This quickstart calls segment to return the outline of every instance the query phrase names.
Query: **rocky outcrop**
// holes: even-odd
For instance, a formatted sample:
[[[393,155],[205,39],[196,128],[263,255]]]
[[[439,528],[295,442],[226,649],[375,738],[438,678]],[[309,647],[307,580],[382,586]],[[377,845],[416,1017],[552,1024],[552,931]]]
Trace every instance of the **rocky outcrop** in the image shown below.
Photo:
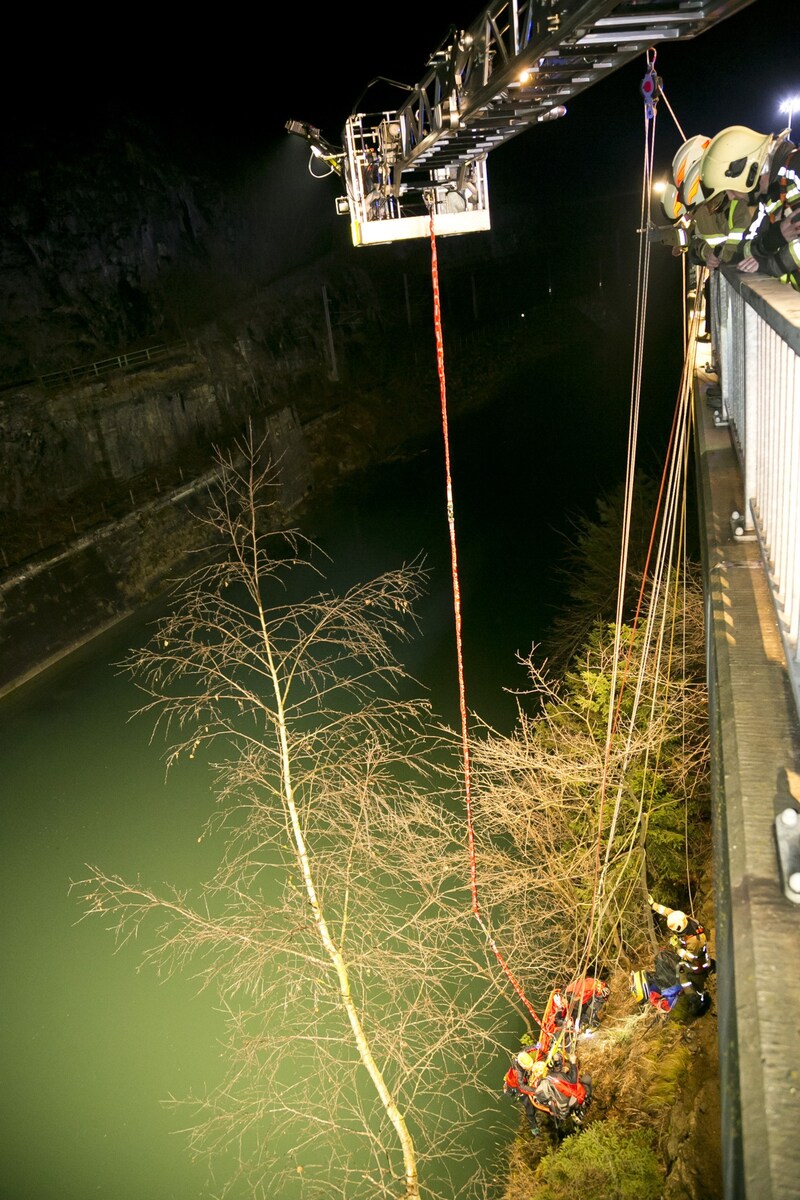
[[[204,163],[180,161],[173,146],[162,145],[153,129],[127,122],[86,140],[38,146],[15,162],[5,162],[0,195],[0,385],[29,380],[48,373],[100,359],[140,345],[180,340],[320,254],[320,241],[311,226],[302,238],[293,237],[300,216],[286,203],[280,228],[274,227],[267,197],[274,184],[265,165],[263,177],[245,182],[213,174]]]

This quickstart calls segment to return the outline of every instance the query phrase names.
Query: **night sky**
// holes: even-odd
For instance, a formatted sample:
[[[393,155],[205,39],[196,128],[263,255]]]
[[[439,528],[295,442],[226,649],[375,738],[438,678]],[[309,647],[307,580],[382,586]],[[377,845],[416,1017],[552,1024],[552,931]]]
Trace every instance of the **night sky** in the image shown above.
[[[396,26],[386,34],[386,8],[284,5],[261,11],[235,6],[215,10],[214,20],[195,9],[172,11],[129,10],[126,24],[100,25],[68,7],[40,28],[35,8],[9,19],[5,42],[7,55],[13,46],[19,70],[3,72],[2,95],[6,164],[12,166],[19,155],[30,161],[39,146],[60,147],[62,152],[97,135],[103,127],[132,119],[143,122],[184,156],[214,160],[231,172],[285,138],[284,123],[290,116],[317,125],[331,142],[339,143],[344,120],[375,76],[413,84],[424,75],[427,57],[443,42],[451,26],[468,27],[482,9],[466,0],[435,0],[429,4],[401,9]],[[688,136],[739,122],[765,131],[782,127],[777,105],[788,92],[800,90],[800,35],[784,0],[755,0],[747,9],[691,42],[662,44],[657,62],[668,98]],[[571,101],[567,120],[526,132],[490,157],[490,178],[497,158],[497,172],[540,178],[543,162],[550,173],[578,172],[603,185],[620,172],[639,171],[641,101],[638,89],[645,65],[635,62]],[[662,123],[673,127],[662,140],[665,168],[680,139],[664,109]]]

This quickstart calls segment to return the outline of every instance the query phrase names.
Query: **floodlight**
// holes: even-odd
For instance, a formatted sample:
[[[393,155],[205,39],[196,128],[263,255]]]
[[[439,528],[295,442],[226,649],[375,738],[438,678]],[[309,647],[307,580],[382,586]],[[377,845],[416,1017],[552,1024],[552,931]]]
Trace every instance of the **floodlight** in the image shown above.
[[[285,127],[288,132],[298,135],[309,141],[318,141],[321,137],[321,131],[308,123],[294,120],[288,120]]]
[[[285,125],[286,131],[301,137],[309,143],[312,157],[322,159],[334,172],[341,173],[341,161],[344,156],[342,151],[330,145],[322,135],[320,129],[308,123],[294,120],[288,120]]]
[[[788,114],[788,135],[791,136],[791,131],[792,119],[794,112],[800,109],[800,96],[796,95],[788,98],[782,102],[779,108],[780,112]]]

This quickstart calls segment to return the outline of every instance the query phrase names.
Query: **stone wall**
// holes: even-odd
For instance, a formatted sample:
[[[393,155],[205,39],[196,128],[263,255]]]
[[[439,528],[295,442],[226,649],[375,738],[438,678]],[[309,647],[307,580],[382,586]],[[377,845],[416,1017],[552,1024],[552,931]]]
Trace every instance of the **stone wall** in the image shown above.
[[[175,488],[143,504],[122,517],[109,519],[58,548],[32,557],[17,569],[8,571],[0,583],[0,696],[164,591],[198,551],[213,552],[213,538],[208,526],[197,519],[206,509],[209,487],[213,487],[217,471],[208,472],[185,486]],[[289,409],[272,414],[264,427],[271,455],[276,464],[278,511],[288,511],[297,506],[311,487],[311,464],[302,432],[293,412]]]

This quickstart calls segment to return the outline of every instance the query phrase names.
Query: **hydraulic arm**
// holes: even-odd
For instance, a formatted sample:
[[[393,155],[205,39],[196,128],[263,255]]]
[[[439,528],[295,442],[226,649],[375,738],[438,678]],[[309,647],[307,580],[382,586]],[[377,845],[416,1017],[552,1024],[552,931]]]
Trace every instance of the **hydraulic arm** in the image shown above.
[[[286,128],[309,139],[313,151],[341,175],[346,193],[337,201],[337,211],[349,216],[355,246],[426,236],[432,212],[437,237],[491,228],[486,162],[489,151],[536,124],[566,116],[566,101],[659,42],[692,38],[750,4],[752,0],[644,0],[492,0],[468,30],[453,31],[431,57],[426,74],[398,110],[375,113],[354,112],[347,120],[341,148],[331,147],[314,127],[291,120]]]

